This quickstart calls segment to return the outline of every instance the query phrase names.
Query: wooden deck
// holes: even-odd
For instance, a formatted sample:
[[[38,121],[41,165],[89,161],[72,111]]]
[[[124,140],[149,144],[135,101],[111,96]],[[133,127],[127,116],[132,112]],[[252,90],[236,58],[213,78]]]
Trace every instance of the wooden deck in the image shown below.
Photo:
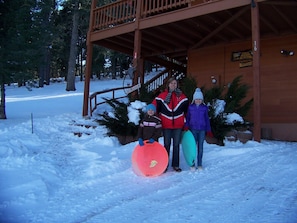
[[[187,54],[189,50],[226,43],[248,40],[252,37],[251,12],[252,4],[253,0],[212,0],[208,1],[204,0],[122,0],[103,6],[97,6],[97,1],[93,1],[91,12],[89,35],[89,39],[90,43],[98,45],[130,55],[140,57],[144,59],[167,67],[170,65],[178,67],[187,65]],[[297,32],[296,1],[288,0],[256,0],[259,5],[260,27],[260,37],[280,35]],[[138,53],[136,51],[137,45],[139,45]]]
[[[169,70],[173,70],[189,74],[189,67],[191,67],[191,75],[200,80],[200,84],[204,84],[201,80],[208,80],[210,71],[201,72],[206,64],[217,64],[214,58],[225,58],[220,68],[225,72],[226,66],[226,46],[243,42],[248,48],[233,49],[234,51],[252,49],[253,57],[252,68],[247,76],[253,85],[254,109],[253,121],[255,121],[256,137],[259,138],[261,121],[261,106],[260,96],[262,88],[267,90],[268,86],[261,85],[262,74],[260,60],[266,61],[270,59],[261,55],[261,42],[266,39],[282,39],[283,37],[297,34],[297,0],[168,0],[119,0],[113,3],[101,6],[97,0],[93,0],[90,17],[90,26],[88,34],[87,49],[88,55],[87,60],[83,114],[84,116],[88,114],[89,86],[91,67],[92,49],[93,45],[99,45],[129,55],[133,58],[133,64],[142,84],[144,79],[144,61],[149,61],[165,67]],[[296,80],[295,69],[295,57],[286,60],[291,68],[287,76]],[[198,63],[191,56],[196,52],[206,52],[207,57],[202,55],[198,57],[201,67],[194,66]],[[294,43],[289,45],[280,41],[276,41],[284,44],[278,47],[277,59],[280,49],[287,45],[296,51]],[[283,100],[291,103],[292,99],[288,96],[283,96]],[[233,69],[229,71],[239,74],[241,70]],[[132,85],[139,81],[136,77]],[[276,73],[271,76],[276,77],[280,75]],[[209,57],[208,51],[214,53]],[[276,117],[272,122],[278,122]],[[271,69],[273,73],[277,69]],[[207,72],[207,76],[202,75]]]

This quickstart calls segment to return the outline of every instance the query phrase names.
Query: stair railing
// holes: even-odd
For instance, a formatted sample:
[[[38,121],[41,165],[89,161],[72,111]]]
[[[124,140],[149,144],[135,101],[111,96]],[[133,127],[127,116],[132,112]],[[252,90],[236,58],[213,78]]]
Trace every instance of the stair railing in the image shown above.
[[[90,113],[91,117],[93,113],[96,110],[99,105],[106,103],[106,101],[102,99],[103,100],[99,101],[99,96],[102,96],[102,94],[111,93],[111,98],[110,100],[114,99],[118,99],[127,97],[126,93],[125,94],[125,95],[116,96],[116,92],[128,92],[129,91],[131,93],[139,89],[138,88],[138,87],[134,89],[134,87],[128,86],[124,86],[126,87],[121,87],[110,89],[95,92],[89,96],[89,101]],[[180,72],[169,69],[165,69],[165,70],[161,72],[153,78],[146,82],[145,86],[148,92],[157,92],[161,90],[166,83],[169,78],[173,76],[177,78],[178,80],[183,78],[184,74]],[[127,90],[131,88],[131,91]]]

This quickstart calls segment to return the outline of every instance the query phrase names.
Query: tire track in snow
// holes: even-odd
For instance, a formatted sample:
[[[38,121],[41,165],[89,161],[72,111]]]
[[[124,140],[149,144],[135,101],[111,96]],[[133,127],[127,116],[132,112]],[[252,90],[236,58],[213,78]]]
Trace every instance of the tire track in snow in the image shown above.
[[[281,154],[276,154],[279,152],[275,152],[274,148],[264,151],[260,149],[254,149],[248,153],[254,153],[252,160],[249,160],[250,154],[248,156],[240,155],[240,160],[238,156],[228,156],[228,159],[219,161],[213,160],[213,163],[209,163],[209,165],[203,173],[205,178],[201,178],[201,180],[205,185],[203,189],[208,190],[210,194],[214,194],[206,199],[212,203],[219,199],[222,203],[217,202],[216,205],[224,205],[224,207],[230,207],[220,212],[215,210],[212,219],[220,220],[220,222],[247,222],[250,216],[254,216],[254,220],[256,220],[257,216],[264,216],[261,211],[264,206],[271,206],[270,209],[273,210],[278,209],[277,205],[270,205],[276,203],[273,200],[277,198],[283,191],[275,191],[274,186],[269,184],[275,176],[276,174],[280,174],[279,178],[287,176],[282,172],[276,173],[275,168],[280,166],[279,162],[286,162],[280,158],[282,158]],[[234,219],[224,219],[224,212],[229,213],[234,213]],[[225,166],[230,166],[229,162],[234,162],[234,169],[226,169]],[[252,167],[257,167],[259,163],[263,163],[258,169]],[[250,207],[251,210],[247,212],[245,207]],[[222,200],[227,197],[231,198],[226,201]],[[279,161],[273,161],[278,157]],[[227,188],[222,191],[219,190],[222,188]],[[247,216],[243,216],[244,213],[248,213]],[[252,205],[246,205],[247,202]],[[273,162],[275,164],[268,165]],[[287,182],[287,178],[283,183]],[[296,180],[292,180],[295,184]],[[275,218],[271,215],[271,219]],[[231,215],[227,214],[228,218]],[[242,182],[246,182],[243,185]]]
[[[230,153],[215,159],[207,159],[208,152],[205,153],[205,158],[206,167],[204,171],[192,173],[188,171],[184,171],[180,174],[169,172],[157,178],[154,184],[145,178],[134,178],[139,185],[140,189],[136,191],[127,187],[122,183],[113,189],[121,192],[110,194],[101,200],[102,203],[107,202],[103,208],[88,215],[85,222],[93,222],[99,219],[109,222],[117,220],[133,220],[133,216],[134,218],[143,222],[158,222],[158,218],[163,218],[168,222],[175,220],[174,222],[184,222],[185,218],[189,222],[196,222],[200,220],[204,222],[253,222],[258,220],[262,215],[268,215],[268,218],[273,219],[278,215],[277,207],[274,200],[278,198],[282,193],[274,189],[273,185],[268,184],[274,175],[275,167],[279,166],[279,162],[274,162],[275,164],[269,165],[278,155],[272,149],[267,151],[262,151],[261,148],[255,149],[244,148],[245,151],[229,151]],[[147,210],[147,207],[152,213],[157,212],[159,217],[147,219],[143,217],[141,212]],[[176,209],[176,215],[171,216],[165,212],[169,209]],[[267,210],[272,210],[272,212],[266,213],[261,212],[266,205],[272,206]],[[260,161],[266,168],[251,168],[257,166]],[[188,207],[180,207],[179,203],[188,203]],[[244,153],[253,153],[254,158],[250,160],[251,155],[245,156]],[[225,210],[215,208],[219,205],[224,205]],[[117,182],[120,180],[112,174],[111,178]],[[230,163],[234,163],[234,168],[226,168]],[[117,174],[120,179],[122,174],[127,174],[129,171],[124,172]],[[138,204],[142,205],[136,210],[131,211]],[[214,210],[212,216],[208,216],[210,209]],[[193,188],[193,181],[197,183],[197,188]],[[137,196],[145,192],[148,195]],[[162,197],[162,204],[157,200]],[[233,213],[232,220],[229,213]],[[149,190],[150,187],[154,187],[154,190]],[[284,214],[279,215],[280,220]],[[198,199],[193,201],[193,196]],[[250,210],[246,211],[247,205]],[[267,156],[267,152],[272,154]],[[224,200],[227,196],[229,200]],[[131,174],[127,179],[131,178]],[[136,185],[131,185],[132,188]],[[109,185],[102,185],[105,187]]]

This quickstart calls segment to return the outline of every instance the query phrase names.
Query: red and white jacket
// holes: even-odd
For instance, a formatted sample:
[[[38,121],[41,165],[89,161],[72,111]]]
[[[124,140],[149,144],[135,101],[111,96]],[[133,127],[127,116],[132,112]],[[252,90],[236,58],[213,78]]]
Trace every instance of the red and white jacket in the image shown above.
[[[162,128],[165,129],[176,129],[183,128],[185,123],[185,119],[187,111],[189,104],[189,102],[187,98],[182,92],[180,96],[179,96],[174,92],[172,92],[171,99],[168,105],[167,103],[166,105],[165,101],[164,101],[168,93],[168,90],[165,90],[165,91],[161,93],[154,99],[152,103],[156,106],[156,113],[160,115],[159,116],[162,122]]]

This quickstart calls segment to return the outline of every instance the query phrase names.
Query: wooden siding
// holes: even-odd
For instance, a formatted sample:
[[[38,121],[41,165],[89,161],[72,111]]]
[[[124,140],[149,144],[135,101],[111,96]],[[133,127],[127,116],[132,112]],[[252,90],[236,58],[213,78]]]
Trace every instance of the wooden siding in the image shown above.
[[[261,115],[262,125],[271,127],[276,126],[273,132],[275,139],[292,140],[297,141],[297,89],[297,35],[291,35],[278,38],[261,39],[260,77],[261,79]],[[252,67],[239,68],[239,61],[232,61],[231,56],[232,52],[239,51],[243,51],[251,48],[250,42],[244,42],[205,48],[197,50],[190,51],[188,55],[188,74],[196,79],[199,87],[205,86],[207,88],[211,88],[213,85],[210,78],[213,76],[218,80],[217,85],[223,86],[227,88],[229,83],[238,75],[243,75],[243,82],[248,84],[253,87]],[[283,135],[283,131],[288,132],[285,129],[281,130],[280,127],[286,126],[285,123],[291,124],[291,128],[295,129],[292,133]],[[282,50],[291,50],[295,52],[295,56],[285,56],[279,52]],[[247,117],[248,121],[253,121],[252,109]],[[249,92],[248,98],[252,98],[253,88]]]
[[[229,83],[233,80],[235,76],[242,75],[245,82],[253,86],[250,92],[250,97],[255,97],[255,110],[249,113],[248,120],[254,121],[254,136],[256,141],[260,140],[260,126],[273,129],[272,135],[276,135],[275,139],[288,139],[297,140],[297,126],[296,118],[292,114],[296,113],[296,94],[294,86],[296,86],[296,56],[286,57],[280,54],[281,48],[296,51],[297,19],[296,14],[297,2],[290,0],[259,0],[255,1],[247,0],[162,0],[158,1],[144,0],[119,0],[107,5],[99,6],[99,0],[93,0],[92,3],[87,45],[87,58],[92,58],[92,45],[98,45],[127,54],[133,57],[133,65],[140,76],[141,84],[144,80],[143,61],[149,61],[182,73],[188,68],[187,74],[197,77],[199,86],[212,87],[211,76],[217,79],[219,84],[227,88]],[[255,53],[252,61],[231,61],[231,53],[251,49],[253,43],[260,43],[260,45],[256,44],[260,51],[250,51]],[[89,83],[91,74],[91,59],[87,59],[83,112],[84,116],[88,114]],[[290,126],[291,130],[295,128],[294,135],[283,137],[284,130],[282,126]],[[137,78],[133,78],[133,84],[136,84]],[[253,67],[246,67],[252,63],[254,63]]]

